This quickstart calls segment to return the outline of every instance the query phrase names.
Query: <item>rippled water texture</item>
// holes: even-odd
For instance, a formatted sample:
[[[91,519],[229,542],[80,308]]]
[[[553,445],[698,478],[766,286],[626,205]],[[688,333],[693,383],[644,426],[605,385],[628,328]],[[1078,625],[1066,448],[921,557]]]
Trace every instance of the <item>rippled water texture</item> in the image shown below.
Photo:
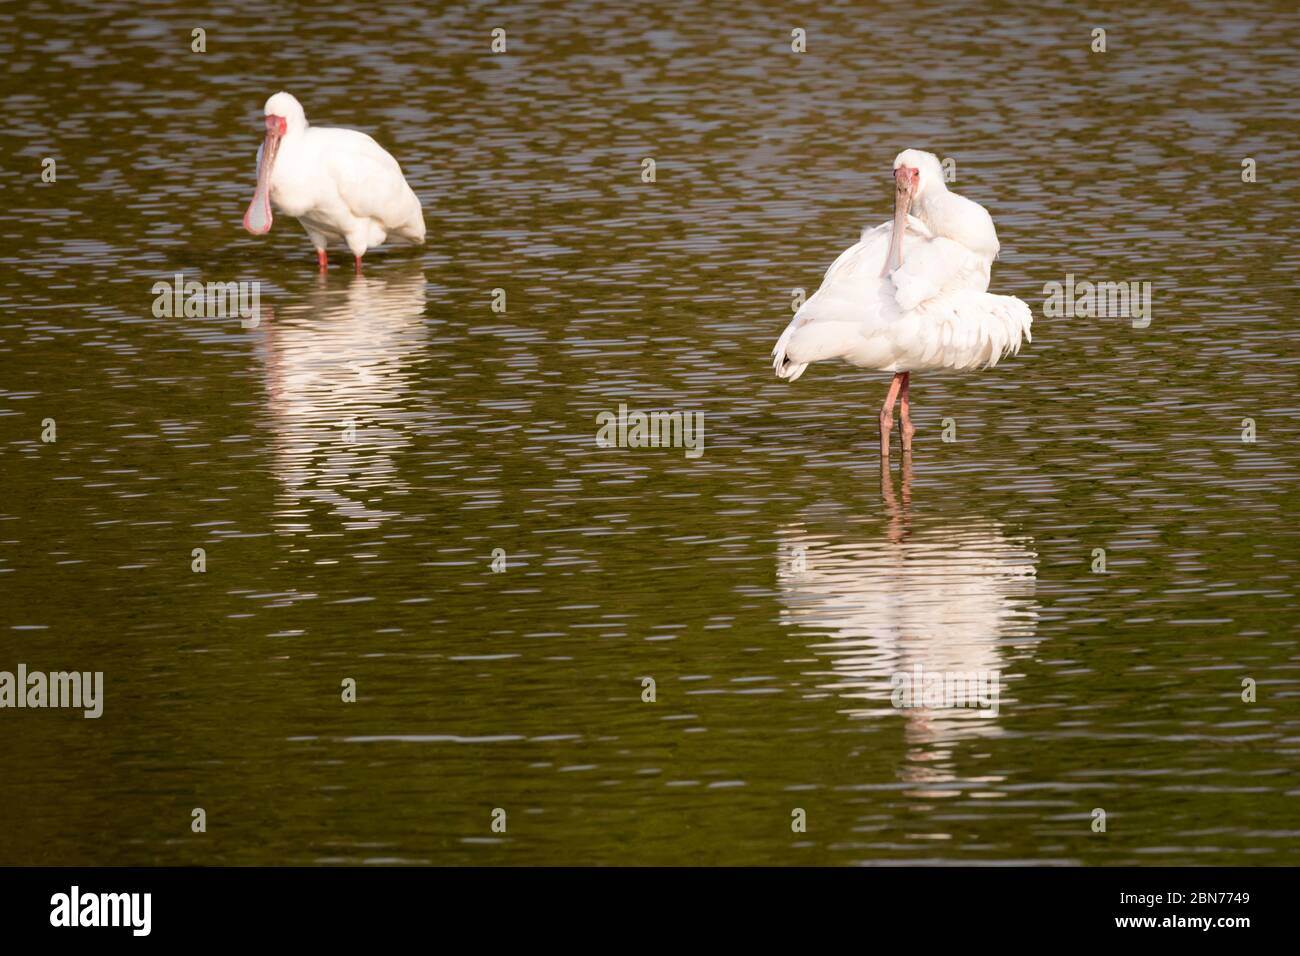
[[[951,862],[1296,864],[1300,832],[1297,512],[1300,21],[1293,5],[1150,3],[1092,15],[1063,2],[1036,14],[1017,3],[860,5],[544,3],[428,13],[373,4],[221,6],[194,15],[108,2],[0,6],[0,89],[6,122],[0,231],[0,668],[103,670],[105,714],[0,709],[0,863],[894,863]],[[889,376],[819,364],[793,385],[774,379],[767,355],[800,287],[809,291],[862,227],[889,218],[892,156],[910,145],[956,160],[956,188],[990,208],[1003,242],[992,291],[1021,296],[1035,310],[1034,343],[990,372],[915,375],[916,455],[881,475],[874,424]],[[281,215],[267,238],[244,233],[264,99],[281,87],[300,97],[312,122],[364,128],[395,153],[427,211],[428,245],[373,251],[359,279],[340,247],[324,281],[299,225]],[[704,413],[705,451],[597,447],[596,416],[619,407]],[[998,713],[892,707],[892,679],[917,669],[1000,672]],[[1152,322],[1043,316],[1044,283],[1075,279],[1151,282]],[[261,283],[261,319],[154,317],[152,286],[184,278]],[[507,54],[489,52],[492,28],[507,29]],[[1108,52],[1090,53],[1093,27],[1108,29]],[[807,53],[790,52],[792,28],[807,30]],[[207,53],[190,52],[193,28],[205,28]]]

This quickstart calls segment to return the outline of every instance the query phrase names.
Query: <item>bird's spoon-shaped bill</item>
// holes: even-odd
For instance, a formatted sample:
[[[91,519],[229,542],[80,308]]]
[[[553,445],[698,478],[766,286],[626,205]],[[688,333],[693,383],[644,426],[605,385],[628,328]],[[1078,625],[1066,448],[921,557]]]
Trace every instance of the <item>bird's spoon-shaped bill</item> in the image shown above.
[[[907,219],[915,184],[915,171],[905,166],[901,166],[895,170],[896,192],[896,203],[890,244],[882,276],[886,276],[902,264],[902,242],[907,223]]]
[[[283,131],[283,119],[276,116],[266,116],[266,136],[260,154],[257,183],[254,196],[243,218],[244,229],[255,235],[261,235],[270,231],[273,221],[269,194],[272,169]]]

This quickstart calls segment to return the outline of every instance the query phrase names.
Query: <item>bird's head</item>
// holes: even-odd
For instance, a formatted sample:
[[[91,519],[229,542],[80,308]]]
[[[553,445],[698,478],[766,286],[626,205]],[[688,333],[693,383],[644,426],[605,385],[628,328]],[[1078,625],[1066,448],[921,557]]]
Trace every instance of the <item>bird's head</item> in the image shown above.
[[[281,90],[267,99],[264,110],[266,116],[268,133],[275,127],[280,136],[306,128],[307,124],[303,108],[297,99],[288,93]]]
[[[945,190],[943,171],[940,161],[934,154],[916,149],[907,149],[898,154],[893,163],[896,190],[907,193],[910,203],[920,202],[925,195]]]

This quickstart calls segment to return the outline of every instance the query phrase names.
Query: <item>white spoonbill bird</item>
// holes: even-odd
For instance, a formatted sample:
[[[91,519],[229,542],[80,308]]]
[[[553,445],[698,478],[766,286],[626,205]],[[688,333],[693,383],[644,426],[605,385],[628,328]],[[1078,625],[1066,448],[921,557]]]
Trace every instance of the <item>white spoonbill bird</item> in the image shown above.
[[[895,373],[879,417],[881,457],[888,457],[895,401],[901,393],[901,438],[904,452],[910,452],[913,433],[909,403],[910,372],[918,370],[988,368],[1030,338],[1031,310],[1016,297],[988,294],[991,266],[1000,246],[990,215],[981,205],[947,190],[940,161],[931,153],[908,148],[894,159],[895,209],[894,220],[863,231],[859,242],[843,252],[830,266],[818,291],[801,306],[772,351],[777,376],[793,381],[813,362],[837,357],[859,367]]]
[[[357,273],[366,250],[391,238],[416,245],[424,242],[426,231],[421,204],[405,180],[398,162],[367,134],[346,128],[310,127],[300,102],[283,90],[270,97],[265,103],[265,139],[257,155],[258,178],[255,194],[243,218],[243,227],[256,236],[268,233],[273,221],[271,207],[300,221],[315,247],[321,272],[327,269],[326,246],[331,239],[345,242],[355,258]]]

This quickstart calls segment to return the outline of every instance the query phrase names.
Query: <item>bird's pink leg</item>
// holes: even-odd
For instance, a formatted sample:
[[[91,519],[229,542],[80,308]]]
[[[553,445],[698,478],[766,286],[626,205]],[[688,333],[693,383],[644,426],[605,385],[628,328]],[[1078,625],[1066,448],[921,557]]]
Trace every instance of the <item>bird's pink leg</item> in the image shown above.
[[[905,454],[911,452],[912,438],[915,432],[910,420],[910,404],[909,400],[910,378],[910,372],[903,372],[902,376],[900,416],[902,448]]]
[[[323,273],[327,271],[328,265],[326,250],[322,249],[317,249],[317,255],[318,259],[319,271]]]
[[[355,268],[356,274],[361,275],[362,273],[362,256],[354,256],[355,262]]]
[[[895,373],[879,417],[880,425],[880,437],[881,459],[889,458],[890,435],[893,419],[893,409],[900,390],[903,385],[905,373]]]

